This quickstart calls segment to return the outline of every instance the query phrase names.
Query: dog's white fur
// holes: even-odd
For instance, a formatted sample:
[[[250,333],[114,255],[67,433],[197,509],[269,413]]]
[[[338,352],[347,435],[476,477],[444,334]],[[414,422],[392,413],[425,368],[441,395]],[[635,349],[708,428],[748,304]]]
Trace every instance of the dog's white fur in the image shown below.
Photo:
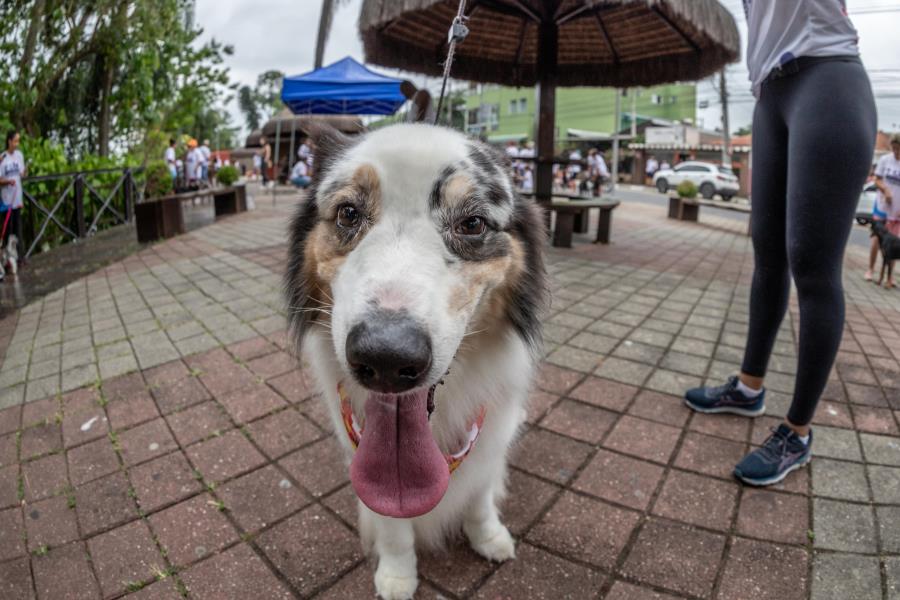
[[[350,394],[357,419],[364,414],[363,407],[368,392],[352,380],[345,356],[346,335],[372,305],[406,311],[429,328],[434,357],[426,386],[444,378],[445,385],[438,386],[435,397],[436,409],[430,421],[434,437],[443,452],[458,451],[469,422],[481,405],[487,407],[486,418],[475,448],[451,476],[448,491],[434,510],[413,520],[383,517],[359,503],[359,524],[364,547],[377,555],[375,582],[377,593],[386,600],[412,598],[417,586],[416,547],[437,548],[462,528],[474,550],[489,560],[502,561],[515,557],[514,540],[500,520],[497,505],[505,493],[507,451],[525,417],[525,407],[535,363],[534,351],[510,326],[498,325],[493,331],[471,332],[472,322],[484,308],[484,301],[498,281],[487,282],[474,300],[458,312],[450,309],[451,290],[466,283],[462,266],[445,261],[448,252],[431,218],[427,199],[443,165],[465,159],[467,151],[463,136],[432,127],[404,125],[371,134],[347,153],[319,187],[350,177],[362,164],[373,166],[380,182],[381,212],[377,222],[346,258],[332,280],[333,301],[330,328],[313,325],[303,338],[303,351],[309,361],[349,463],[353,453],[342,423],[336,386],[342,380]],[[493,207],[492,217],[502,224],[512,218],[508,207]],[[323,197],[319,209],[324,214],[336,209]]]

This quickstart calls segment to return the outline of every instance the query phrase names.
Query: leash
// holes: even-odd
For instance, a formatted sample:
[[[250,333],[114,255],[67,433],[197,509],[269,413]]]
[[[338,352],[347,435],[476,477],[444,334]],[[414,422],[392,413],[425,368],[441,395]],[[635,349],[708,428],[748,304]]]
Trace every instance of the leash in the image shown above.
[[[452,23],[448,33],[448,39],[449,45],[447,58],[444,65],[442,85],[433,125],[437,125],[439,121],[445,94],[447,82],[449,77],[457,43],[463,40],[468,35],[469,30],[464,23],[467,19],[464,15],[466,0],[460,0],[457,14]]]
[[[13,210],[11,204],[6,211],[6,216],[3,223],[2,232],[0,232],[0,244],[5,239],[7,227],[11,216],[12,210]]]

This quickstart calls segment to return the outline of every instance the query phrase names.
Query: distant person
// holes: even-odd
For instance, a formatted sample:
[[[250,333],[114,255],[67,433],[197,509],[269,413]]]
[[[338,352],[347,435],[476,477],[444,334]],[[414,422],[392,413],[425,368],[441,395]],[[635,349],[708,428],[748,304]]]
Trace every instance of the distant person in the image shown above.
[[[2,243],[0,247],[12,273],[17,271],[18,244],[21,238],[21,211],[23,207],[23,195],[22,178],[26,176],[27,169],[23,154],[18,148],[20,140],[20,134],[14,129],[7,132],[5,143],[5,149],[0,155],[0,227],[2,227]],[[0,261],[0,280],[4,273],[2,262],[6,261]]]
[[[254,153],[252,158],[253,162],[253,176],[257,178],[261,178],[262,174],[262,155],[261,151],[259,151]]]
[[[875,184],[878,190],[872,216],[874,220],[886,221],[886,229],[894,235],[900,236],[900,134],[894,134],[890,141],[891,151],[880,158],[874,170]],[[872,235],[869,269],[865,275],[865,279],[869,281],[873,280],[873,270],[880,250],[877,236]],[[890,278],[886,283],[886,287],[894,287],[894,281]]]
[[[200,172],[201,157],[198,148],[197,140],[191,138],[187,144],[187,152],[184,163],[185,165],[185,180],[187,187],[193,187],[197,185]]]
[[[652,181],[653,177],[660,167],[659,163],[655,157],[651,155],[648,159],[645,168],[645,173],[648,180]]]
[[[259,139],[262,147],[261,153],[262,165],[262,171],[261,169],[263,187],[269,185],[268,170],[273,167],[272,158],[272,149],[266,138],[264,136]],[[271,185],[275,185],[273,181]]]
[[[209,146],[209,140],[205,139],[198,149],[200,161],[200,179],[204,182],[209,182],[209,166],[211,154],[211,150]]]
[[[604,157],[596,148],[592,148],[589,152],[588,157],[588,168],[589,178],[592,184],[592,196],[597,197],[601,196],[603,182],[609,178],[609,172]]]
[[[304,189],[310,185],[311,181],[309,174],[309,166],[304,160],[298,160],[293,167],[290,176],[291,183],[296,187]]]
[[[798,349],[794,390],[788,413],[761,446],[748,453],[734,468],[733,475],[746,484],[759,486],[775,484],[812,459],[813,432],[810,424],[835,362],[844,328],[845,304],[841,270],[860,191],[870,167],[876,138],[877,116],[871,84],[859,57],[858,34],[847,15],[845,0],[818,0],[814,2],[787,2],[783,0],[744,0],[748,29],[747,63],[756,103],[753,121],[753,154],[751,226],[755,265],[750,292],[748,333],[740,373],[717,386],[695,388],[685,393],[688,406],[701,413],[731,413],[752,417],[766,412],[764,378],[787,309],[792,280],[796,287],[799,307]],[[711,464],[722,457],[710,457]]]
[[[508,141],[505,150],[507,156],[514,159],[519,157],[520,153],[519,144],[515,141]]]
[[[176,182],[178,173],[177,165],[176,146],[176,140],[172,137],[169,141],[169,145],[165,151],[164,158],[165,162],[173,181],[174,186]]]
[[[310,146],[307,142],[307,138],[303,138],[297,152],[297,155],[300,160],[309,164],[309,160],[312,154]]]
[[[659,166],[659,170],[661,171],[670,170],[671,166],[669,162],[665,159],[663,159]]]
[[[530,193],[534,191],[534,184],[533,167],[529,165],[525,167],[525,169],[522,178],[522,191]]]

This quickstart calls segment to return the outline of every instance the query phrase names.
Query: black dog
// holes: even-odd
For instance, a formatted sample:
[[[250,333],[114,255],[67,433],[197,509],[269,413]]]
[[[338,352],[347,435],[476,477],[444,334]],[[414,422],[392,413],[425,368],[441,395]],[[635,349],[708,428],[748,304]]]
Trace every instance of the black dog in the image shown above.
[[[882,264],[881,273],[877,285],[881,285],[887,271],[888,282],[892,281],[893,277],[893,261],[900,258],[900,238],[887,230],[884,221],[873,221],[872,226],[872,234],[878,238],[882,257]]]

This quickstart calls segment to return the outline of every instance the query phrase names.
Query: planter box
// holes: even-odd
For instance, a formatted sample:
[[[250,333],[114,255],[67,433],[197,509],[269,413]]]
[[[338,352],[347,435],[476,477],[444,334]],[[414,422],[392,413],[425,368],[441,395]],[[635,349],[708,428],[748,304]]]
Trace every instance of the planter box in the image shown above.
[[[669,195],[669,205],[668,218],[685,221],[698,221],[699,213],[699,203],[693,199],[684,199],[676,195]]]
[[[144,201],[135,205],[135,219],[138,241],[142,243],[168,238],[184,233],[185,228],[181,204],[182,196],[174,195]]]
[[[225,188],[217,189],[213,189],[212,193],[214,197],[215,213],[216,217],[243,212],[247,211],[246,200],[246,184],[237,184],[237,185]]]

